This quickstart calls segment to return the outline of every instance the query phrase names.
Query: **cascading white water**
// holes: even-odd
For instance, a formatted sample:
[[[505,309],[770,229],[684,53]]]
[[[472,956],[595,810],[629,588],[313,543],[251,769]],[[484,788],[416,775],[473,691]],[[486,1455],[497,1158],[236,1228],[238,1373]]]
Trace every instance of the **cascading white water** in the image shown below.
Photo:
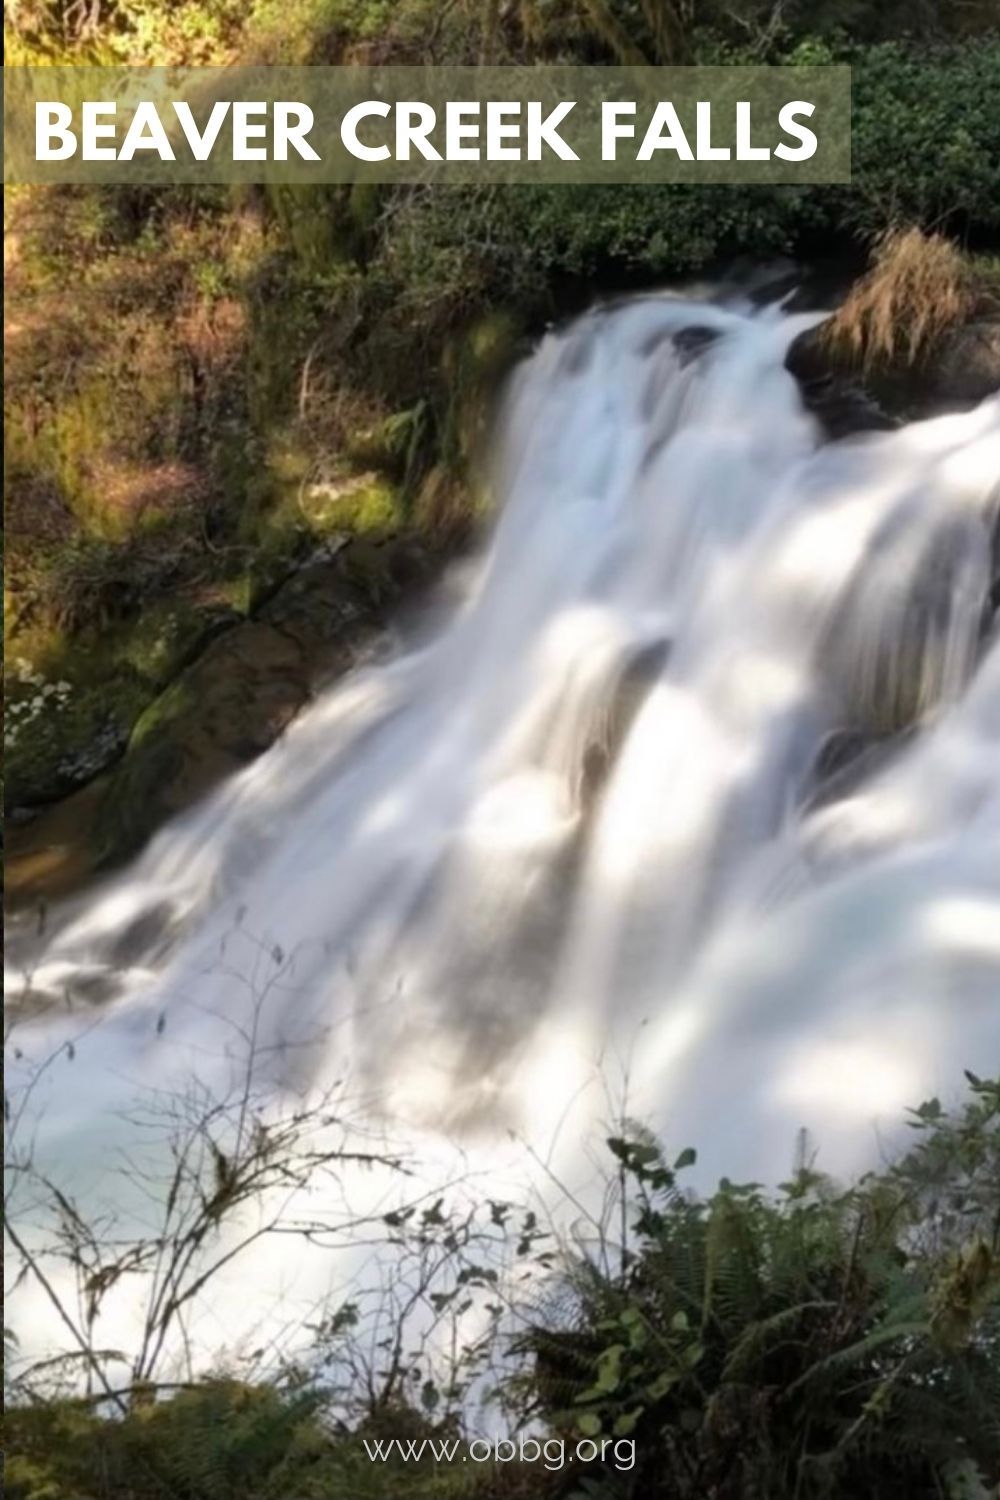
[[[1000,1060],[1000,642],[988,619],[991,535],[1000,494],[1000,396],[967,413],[826,445],[782,363],[789,341],[815,318],[662,296],[597,310],[544,340],[509,388],[495,450],[499,526],[485,558],[465,570],[463,602],[430,644],[328,690],[271,751],[200,807],[159,834],[131,870],[62,915],[41,944],[15,937],[7,983],[61,1003],[17,1032],[25,1068],[75,1036],[72,1092],[49,1071],[35,1087],[39,1148],[85,1176],[124,1128],[117,1113],[141,1086],[169,1088],[231,1068],[234,1032],[255,1008],[261,1073],[276,1092],[355,1078],[371,1112],[416,1130],[454,1135],[485,1156],[504,1129],[547,1141],[573,1108],[576,1140],[607,1105],[595,1077],[627,1071],[632,1109],[701,1153],[704,1172],[773,1179],[786,1169],[797,1127],[808,1126],[828,1167],[853,1167],[876,1152],[875,1122]],[[82,1004],[96,984],[110,997],[101,1009]]]

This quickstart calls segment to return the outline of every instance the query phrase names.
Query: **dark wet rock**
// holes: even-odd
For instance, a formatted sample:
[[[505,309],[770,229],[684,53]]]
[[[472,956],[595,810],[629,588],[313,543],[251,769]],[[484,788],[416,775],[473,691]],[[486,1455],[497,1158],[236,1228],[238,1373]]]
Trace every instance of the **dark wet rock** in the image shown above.
[[[216,640],[138,720],[125,756],[111,778],[100,822],[104,852],[118,856],[138,847],[153,828],[200,798],[210,787],[268,747],[300,709],[310,693],[304,656],[297,643],[268,624],[252,621]]]
[[[868,738],[855,730],[839,730],[829,735],[821,747],[813,771],[813,777],[821,783],[839,775],[862,755],[869,745]]]
[[[904,734],[875,738],[853,729],[842,729],[832,732],[821,746],[807,783],[803,801],[805,810],[812,810],[853,795],[867,782],[881,771],[908,741],[909,736]]]
[[[835,440],[863,432],[891,430],[901,425],[900,419],[889,414],[859,380],[852,377],[828,374],[800,382],[804,404],[818,420],[829,439]]]
[[[6,931],[9,943],[12,917],[32,903],[62,897],[84,883],[93,873],[96,856],[94,828],[104,798],[107,776],[94,780],[76,792],[46,807],[19,810],[19,816],[7,820],[5,858],[5,909],[7,916]]]
[[[946,338],[937,356],[927,372],[927,400],[942,404],[942,409],[974,405],[1000,389],[1000,318],[983,318],[956,329]]]
[[[9,679],[5,797],[8,817],[30,818],[40,809],[65,798],[93,781],[119,759],[142,712],[191,660],[195,659],[213,637],[244,618],[226,603],[198,604],[184,598],[160,601],[134,619],[111,621],[106,632],[85,632],[75,639],[73,652],[62,668],[45,670],[46,648],[51,658],[59,659],[58,633],[52,635],[47,649],[43,632],[36,652],[44,667],[19,659],[15,647]]]
[[[973,666],[988,582],[989,535],[981,519],[972,515],[948,516],[924,541],[918,560],[910,557],[905,533],[892,526],[876,537],[865,562],[827,622],[818,654],[826,680],[854,728],[870,739],[894,735],[918,725],[947,695],[958,689]]]
[[[52,791],[62,794],[87,782],[117,759],[124,749],[129,737],[129,728],[119,720],[109,717],[85,746],[62,757],[57,764],[55,776],[52,782]]]
[[[790,346],[785,364],[799,382],[805,404],[817,416],[830,438],[839,438],[855,432],[895,426],[904,421],[968,409],[1000,389],[1000,318],[981,318],[948,331],[925,361],[909,366],[891,366],[862,373],[830,349],[823,323],[802,333]]]
[[[67,988],[65,999],[74,1002],[80,1002],[93,1007],[106,1005],[118,998],[121,992],[120,982],[113,974],[103,971],[97,971],[90,973],[83,972],[75,974]]]
[[[591,812],[606,782],[644,700],[662,674],[670,653],[670,643],[665,639],[650,642],[637,650],[627,663],[612,692],[601,737],[593,740],[586,746],[582,760],[579,791],[581,807],[587,815]]]
[[[681,367],[685,367],[700,355],[720,337],[719,330],[701,326],[691,326],[674,333],[672,338]]]
[[[886,410],[877,396],[859,373],[838,366],[824,339],[825,323],[799,334],[790,347],[784,364],[798,381],[805,406],[819,421],[829,439],[836,440],[859,432],[888,430],[900,425],[900,417]]]
[[[109,957],[112,968],[118,967],[127,968],[148,957],[155,951],[166,946],[175,927],[173,906],[168,902],[163,901],[156,903],[128,924],[116,938],[110,951]]]

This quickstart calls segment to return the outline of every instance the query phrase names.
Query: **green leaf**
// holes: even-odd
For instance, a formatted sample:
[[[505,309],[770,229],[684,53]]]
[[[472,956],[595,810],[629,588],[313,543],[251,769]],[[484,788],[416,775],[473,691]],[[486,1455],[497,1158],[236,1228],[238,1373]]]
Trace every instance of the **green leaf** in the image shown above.
[[[422,1385],[421,1396],[421,1402],[426,1411],[432,1411],[437,1407],[440,1401],[440,1395],[436,1386],[433,1381],[428,1380]]]
[[[644,1390],[648,1399],[654,1402],[661,1399],[677,1384],[678,1376],[673,1372],[668,1371],[661,1374]]]

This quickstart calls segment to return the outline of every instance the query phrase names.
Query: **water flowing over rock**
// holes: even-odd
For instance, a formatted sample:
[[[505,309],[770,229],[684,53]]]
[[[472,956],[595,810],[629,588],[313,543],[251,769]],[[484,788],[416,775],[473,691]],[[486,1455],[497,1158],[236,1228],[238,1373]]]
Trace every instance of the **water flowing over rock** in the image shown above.
[[[834,1168],[873,1157],[873,1121],[959,1082],[962,1068],[995,1058],[1000,1027],[1000,645],[989,609],[991,532],[1000,495],[1000,397],[962,414],[828,444],[783,363],[789,345],[817,316],[650,296],[596,311],[547,336],[511,382],[495,442],[499,521],[486,555],[457,574],[458,601],[440,630],[413,650],[330,688],[265,755],[160,834],[126,875],[52,918],[44,936],[13,934],[8,983],[60,1008],[22,1031],[29,1062],[77,1034],[77,1092],[37,1088],[41,1144],[82,1165],[136,1086],[166,1087],[230,1067],[233,1036],[254,1007],[262,1071],[276,1092],[352,1076],[378,1115],[426,1132],[457,1132],[472,1150],[509,1129],[547,1143],[572,1109],[577,1143],[606,1110],[601,1075],[628,1073],[631,1107],[681,1144],[698,1143],[705,1170],[774,1177],[789,1160],[796,1127],[808,1126]],[[106,1006],[95,1024],[94,984]]]

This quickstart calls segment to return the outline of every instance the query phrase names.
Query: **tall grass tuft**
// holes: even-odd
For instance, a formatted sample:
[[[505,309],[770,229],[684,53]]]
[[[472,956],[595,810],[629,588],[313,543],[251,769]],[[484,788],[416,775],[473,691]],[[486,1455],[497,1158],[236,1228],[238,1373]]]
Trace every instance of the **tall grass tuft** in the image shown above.
[[[834,352],[867,371],[891,364],[913,365],[924,359],[947,330],[965,321],[974,310],[978,299],[976,279],[969,261],[955,244],[940,234],[927,234],[915,227],[887,230],[876,242],[872,267],[854,286],[843,305],[825,327],[825,341]]]

